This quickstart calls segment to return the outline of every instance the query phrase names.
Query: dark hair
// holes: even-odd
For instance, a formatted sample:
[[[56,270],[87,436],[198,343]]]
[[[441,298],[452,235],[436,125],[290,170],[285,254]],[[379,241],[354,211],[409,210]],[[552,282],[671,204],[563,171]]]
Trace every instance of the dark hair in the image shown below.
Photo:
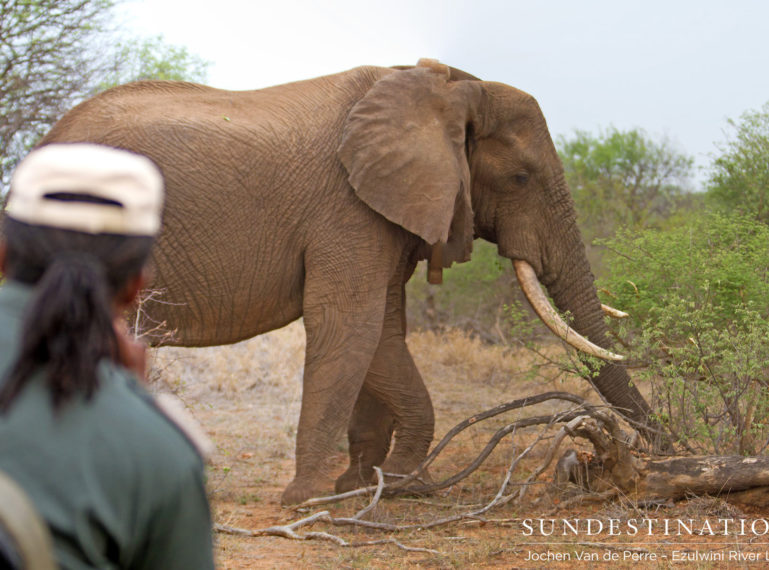
[[[47,386],[55,409],[78,392],[90,399],[98,387],[97,365],[104,358],[117,359],[117,340],[112,323],[112,302],[116,294],[134,277],[138,275],[148,258],[153,241],[151,237],[105,234],[95,235],[69,230],[27,224],[5,216],[3,225],[4,235],[7,244],[6,277],[36,287],[25,313],[17,359],[11,366],[0,390],[0,410],[7,410],[36,370],[45,366]]]

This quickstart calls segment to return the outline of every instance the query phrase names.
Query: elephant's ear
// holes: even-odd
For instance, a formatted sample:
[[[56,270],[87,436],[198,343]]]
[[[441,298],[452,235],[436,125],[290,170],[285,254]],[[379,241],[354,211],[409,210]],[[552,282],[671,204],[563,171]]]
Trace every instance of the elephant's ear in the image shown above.
[[[444,243],[444,265],[469,259],[473,236],[473,218],[470,199],[470,177],[465,148],[466,125],[468,120],[467,90],[457,89],[457,84],[449,82],[448,68],[435,62],[421,60],[418,67],[403,71],[394,71],[378,81],[353,108],[348,116],[338,154],[349,174],[349,181],[359,198],[386,218],[422,238],[429,244]]]

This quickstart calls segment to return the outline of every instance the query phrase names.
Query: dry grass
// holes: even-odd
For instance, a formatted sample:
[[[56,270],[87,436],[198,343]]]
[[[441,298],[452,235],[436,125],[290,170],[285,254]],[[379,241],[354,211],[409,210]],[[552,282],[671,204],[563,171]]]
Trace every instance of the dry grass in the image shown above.
[[[284,468],[293,462],[296,429],[301,401],[305,334],[300,322],[235,345],[192,349],[169,347],[156,350],[152,364],[157,376],[155,386],[159,389],[169,389],[183,399],[205,427],[218,446],[220,452],[215,455],[211,477],[213,494],[222,491],[219,480],[228,478],[232,469],[243,459],[256,459],[249,475],[256,481],[270,481],[279,473],[284,480],[292,475]]]
[[[305,336],[300,322],[234,346],[200,349],[163,348],[155,352],[155,388],[172,390],[183,399],[218,446],[208,468],[210,498],[216,523],[250,529],[263,528],[297,519],[299,514],[280,507],[280,494],[293,475],[295,433],[299,412]],[[635,517],[637,511],[632,504],[587,505],[554,514],[559,498],[545,482],[535,487],[525,506],[508,505],[489,514],[498,521],[491,523],[464,522],[429,530],[395,533],[399,542],[440,551],[440,556],[422,553],[408,553],[390,546],[347,549],[321,542],[301,542],[278,538],[250,538],[217,535],[217,555],[220,568],[433,568],[460,567],[507,568],[513,565],[532,566],[522,561],[532,547],[547,541],[540,537],[523,537],[520,520],[526,517]],[[531,353],[486,345],[458,330],[439,335],[428,331],[411,333],[408,343],[432,397],[436,413],[436,434],[438,438],[459,421],[502,402],[550,390],[566,390],[599,401],[583,380],[550,372],[534,377],[530,373],[534,357]],[[390,523],[423,522],[486,503],[495,495],[510,459],[510,443],[503,443],[473,476],[431,497],[383,500],[369,518]],[[551,404],[493,419],[465,432],[431,468],[436,479],[458,472],[485,444],[490,434],[519,415],[549,414],[563,405]],[[382,533],[322,525],[312,530],[325,530],[353,542],[386,537]],[[350,516],[367,502],[363,498],[329,508],[335,516]],[[546,446],[540,446],[521,467],[520,479],[542,461]],[[337,460],[340,472],[347,466],[344,442],[340,441]],[[713,513],[713,503],[690,506],[705,517]],[[535,438],[536,431],[517,435],[519,449]],[[573,544],[558,548],[562,553],[583,549],[577,536]],[[562,349],[555,345],[544,350],[552,356]],[[611,565],[629,568],[638,564],[620,562]],[[668,567],[667,563],[648,567]],[[675,516],[656,513],[655,517]]]

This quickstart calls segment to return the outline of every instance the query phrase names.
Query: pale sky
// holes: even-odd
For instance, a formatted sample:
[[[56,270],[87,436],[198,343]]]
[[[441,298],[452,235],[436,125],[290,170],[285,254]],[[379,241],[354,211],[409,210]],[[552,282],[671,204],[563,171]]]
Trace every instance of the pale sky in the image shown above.
[[[640,126],[655,138],[667,136],[679,150],[693,156],[700,167],[709,165],[715,142],[723,141],[727,120],[769,102],[769,2],[762,0],[527,0],[389,0],[384,2],[360,0],[207,0],[130,0],[120,9],[125,28],[141,36],[162,35],[167,43],[181,45],[211,63],[208,84],[224,89],[251,89],[338,72],[361,65],[415,64],[420,57],[431,57],[487,80],[505,82],[537,97],[554,138],[582,129],[595,133],[612,125],[623,130]]]

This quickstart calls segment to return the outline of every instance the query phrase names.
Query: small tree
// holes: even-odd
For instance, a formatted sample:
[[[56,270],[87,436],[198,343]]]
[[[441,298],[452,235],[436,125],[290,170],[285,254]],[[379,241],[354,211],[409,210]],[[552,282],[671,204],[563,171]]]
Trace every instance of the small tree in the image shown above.
[[[716,207],[735,211],[752,216],[764,223],[769,223],[769,101],[761,109],[748,111],[743,114],[739,121],[729,120],[730,136],[720,145],[721,155],[714,160],[709,179],[707,197],[709,202]]]
[[[89,89],[96,70],[87,54],[91,51],[94,34],[104,27],[114,2],[110,0],[9,0],[0,2],[0,167],[3,181],[7,181],[11,169],[17,160],[61,114]]]
[[[646,365],[635,376],[649,383],[652,390],[652,405],[661,422],[669,428],[677,441],[693,452],[757,454],[765,451],[769,442],[769,341],[769,228],[747,217],[710,213],[692,217],[687,223],[663,230],[625,230],[605,242],[610,253],[609,272],[601,287],[612,296],[608,302],[630,313],[632,317],[620,328],[619,335],[625,338],[635,360]]]
[[[101,79],[94,89],[100,91],[108,88],[133,81],[150,79],[203,82],[206,78],[209,63],[190,53],[185,47],[167,45],[161,36],[143,39],[131,39],[117,45],[112,52],[112,60],[108,62],[100,75]]]
[[[12,171],[17,162],[68,108],[99,90],[119,83],[141,78],[158,78],[204,80],[206,64],[183,49],[164,45],[161,39],[136,40],[120,43],[115,40],[116,31],[111,28],[112,10],[117,0],[0,0],[0,190],[6,188]]]
[[[657,142],[640,129],[621,131],[613,127],[596,135],[577,130],[572,138],[559,137],[558,142],[565,175],[573,196],[581,230],[589,249],[595,238],[609,237],[620,227],[642,228],[658,226],[674,212],[677,201],[687,192],[693,163],[691,158],[677,151],[667,139]],[[600,272],[601,257],[590,251],[591,261]]]

